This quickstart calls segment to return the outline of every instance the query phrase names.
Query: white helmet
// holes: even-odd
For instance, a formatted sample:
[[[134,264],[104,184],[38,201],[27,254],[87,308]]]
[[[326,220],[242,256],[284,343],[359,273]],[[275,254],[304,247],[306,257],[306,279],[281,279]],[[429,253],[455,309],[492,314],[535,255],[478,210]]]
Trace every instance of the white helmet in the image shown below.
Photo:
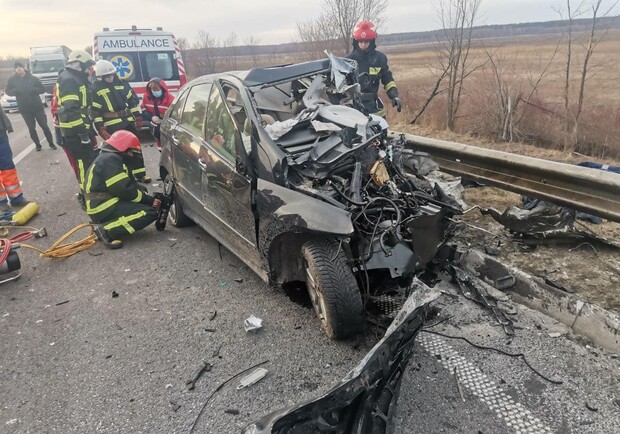
[[[101,77],[112,74],[116,74],[117,70],[113,63],[109,61],[105,60],[98,60],[95,65],[95,72],[97,77]]]

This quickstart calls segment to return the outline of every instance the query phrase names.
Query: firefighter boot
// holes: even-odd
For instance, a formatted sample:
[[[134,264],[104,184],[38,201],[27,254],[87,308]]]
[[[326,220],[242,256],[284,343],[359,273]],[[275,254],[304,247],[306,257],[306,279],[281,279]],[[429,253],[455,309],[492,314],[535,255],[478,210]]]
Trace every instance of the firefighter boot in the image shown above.
[[[117,249],[122,248],[123,244],[121,240],[112,240],[109,236],[108,231],[101,225],[94,225],[94,232],[97,237],[104,245],[110,249]]]

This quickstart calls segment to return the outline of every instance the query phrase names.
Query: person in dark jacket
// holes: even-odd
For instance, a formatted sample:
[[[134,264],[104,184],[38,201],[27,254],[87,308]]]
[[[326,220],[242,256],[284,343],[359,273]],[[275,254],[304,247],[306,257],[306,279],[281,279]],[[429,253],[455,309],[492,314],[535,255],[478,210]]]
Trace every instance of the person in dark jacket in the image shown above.
[[[63,140],[62,146],[74,171],[79,184],[82,185],[85,172],[95,158],[94,148],[96,144],[95,136],[92,130],[88,111],[91,105],[91,98],[89,90],[89,76],[95,63],[89,53],[82,50],[75,50],[70,53],[66,68],[59,76],[56,89],[56,93],[58,105],[57,116]],[[78,200],[83,204],[83,198],[79,195]]]
[[[24,64],[19,61],[15,63],[15,74],[9,78],[5,92],[7,95],[16,97],[17,104],[19,111],[23,118],[28,128],[30,136],[34,143],[37,151],[41,151],[42,147],[36,129],[36,124],[38,123],[44,134],[50,148],[54,150],[57,149],[54,143],[50,128],[47,123],[47,119],[40,96],[45,90],[40,80],[25,69]]]
[[[13,159],[12,151],[9,143],[8,134],[13,132],[12,124],[2,109],[0,111],[0,212],[10,211],[11,207],[21,207],[29,203],[24,197]]]
[[[389,69],[387,58],[384,54],[376,49],[376,40],[377,34],[372,23],[368,21],[362,21],[356,25],[353,35],[353,50],[346,57],[357,61],[362,95],[362,102],[369,113],[385,117],[385,108],[378,96],[378,91],[380,83],[383,85],[388,97],[399,113],[402,109],[402,105],[396,85],[392,73]]]
[[[84,181],[83,188],[86,201],[86,211],[95,224],[95,234],[108,248],[115,249],[122,247],[122,242],[119,238],[129,235],[148,226],[156,220],[160,201],[144,192],[145,188],[138,185],[127,167],[127,162],[137,154],[142,152],[140,142],[136,135],[126,130],[119,130],[111,135],[100,148],[99,154],[88,170]]]
[[[93,120],[95,129],[104,140],[108,139],[115,131],[124,130],[137,134],[142,127],[142,114],[139,107],[139,100],[132,88],[126,81],[119,79],[116,68],[109,60],[98,60],[95,66],[97,80],[92,85],[93,105]],[[135,160],[127,161],[133,175],[138,182],[150,182],[151,178],[146,176],[146,171],[141,153],[134,156]]]
[[[160,78],[154,77],[147,84],[146,89],[141,104],[142,113],[144,120],[150,123],[150,129],[151,133],[156,140],[156,146],[161,152],[160,133],[160,125],[165,113],[174,101],[174,96],[170,93],[164,80]]]

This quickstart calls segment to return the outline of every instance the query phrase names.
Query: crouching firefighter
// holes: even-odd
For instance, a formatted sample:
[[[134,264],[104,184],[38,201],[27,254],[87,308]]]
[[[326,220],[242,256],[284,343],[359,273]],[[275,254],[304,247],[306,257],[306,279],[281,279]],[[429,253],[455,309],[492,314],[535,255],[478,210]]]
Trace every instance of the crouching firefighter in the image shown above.
[[[122,238],[146,227],[156,220],[161,201],[146,193],[146,188],[139,186],[127,166],[127,162],[132,160],[141,150],[140,142],[136,135],[128,131],[120,130],[111,135],[102,145],[99,150],[99,154],[87,171],[84,182],[83,188],[86,201],[86,210],[95,226],[95,234],[108,248],[115,249],[122,247]]]

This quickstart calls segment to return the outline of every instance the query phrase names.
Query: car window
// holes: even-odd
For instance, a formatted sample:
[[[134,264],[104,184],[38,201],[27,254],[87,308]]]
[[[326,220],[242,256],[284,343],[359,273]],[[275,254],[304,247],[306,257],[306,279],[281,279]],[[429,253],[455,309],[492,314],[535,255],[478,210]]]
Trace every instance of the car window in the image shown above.
[[[206,129],[206,141],[214,149],[230,162],[236,163],[236,144],[239,137],[235,123],[227,107],[227,103],[218,88],[214,85],[209,100],[209,106]]]
[[[167,80],[178,80],[179,76],[177,63],[173,51],[169,52],[147,52],[141,54],[143,78],[146,82],[149,78],[158,77]]]
[[[175,100],[171,113],[170,111],[169,118],[173,119],[179,123],[181,122],[181,117],[184,105],[188,95],[190,91],[186,90]]]
[[[200,84],[193,87],[189,90],[189,93],[181,115],[181,125],[193,131],[201,137],[204,138],[204,128],[207,105],[209,98],[209,93],[212,85],[208,83],[206,84]]]
[[[247,110],[243,103],[239,90],[228,83],[222,83],[222,89],[230,111],[236,124],[236,129],[240,134],[244,149],[248,155],[251,151],[251,127],[249,119],[247,117]]]

